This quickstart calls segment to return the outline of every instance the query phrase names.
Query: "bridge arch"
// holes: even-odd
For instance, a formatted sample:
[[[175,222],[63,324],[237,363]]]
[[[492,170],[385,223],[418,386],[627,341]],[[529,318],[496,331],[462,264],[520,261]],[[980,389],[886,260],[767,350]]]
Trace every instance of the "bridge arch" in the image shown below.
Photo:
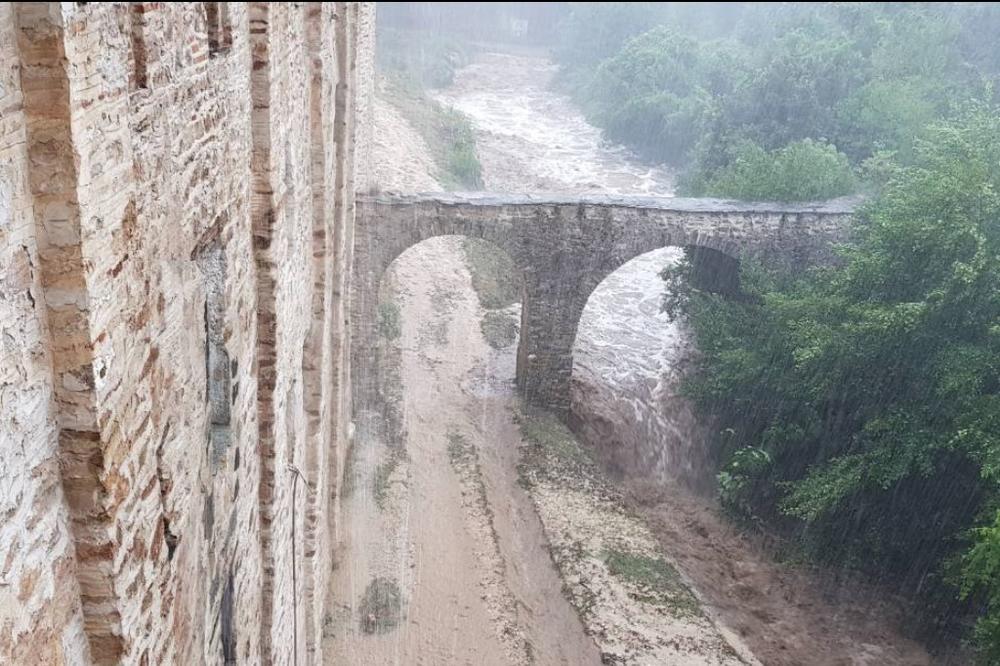
[[[833,245],[846,239],[854,201],[844,200],[805,205],[755,203],[702,199],[603,196],[569,197],[558,196],[442,193],[422,196],[360,198],[355,244],[352,304],[353,332],[352,362],[356,370],[364,366],[375,324],[378,286],[388,265],[409,247],[434,236],[461,235],[490,241],[508,253],[523,276],[525,285],[516,380],[525,399],[565,416],[569,413],[573,342],[581,314],[590,294],[605,277],[636,256],[667,246],[690,246],[711,249],[737,259],[751,254],[776,263],[799,264],[829,259]],[[364,386],[365,379],[355,372],[355,387]]]
[[[510,260],[504,263],[512,264],[518,289],[517,304],[524,301],[523,267],[513,260],[508,244],[487,234],[448,233],[452,231],[462,232],[469,227],[452,227],[434,226],[422,229],[419,234],[395,236],[391,242],[375,242],[370,246],[374,251],[367,255],[369,260],[355,260],[354,284],[352,288],[352,371],[355,394],[358,400],[366,403],[374,398],[378,379],[377,356],[377,336],[385,334],[383,327],[387,304],[385,300],[389,276],[397,262],[423,246],[439,241],[478,240],[490,252],[503,254]],[[518,326],[517,342],[520,346],[523,339]],[[367,248],[360,255],[366,256]]]
[[[675,319],[662,309],[666,287],[661,271],[685,259],[684,247],[665,247],[639,255],[605,277],[590,294],[578,323],[573,347],[568,425],[583,440],[591,443],[606,467],[630,477],[638,473],[680,484],[699,494],[708,491],[714,478],[711,453],[703,444],[702,431],[690,402],[680,394],[680,380],[690,361],[693,341],[685,321]],[[708,255],[711,267],[719,269],[723,287],[738,288],[738,260],[713,250],[703,250],[697,255]]]

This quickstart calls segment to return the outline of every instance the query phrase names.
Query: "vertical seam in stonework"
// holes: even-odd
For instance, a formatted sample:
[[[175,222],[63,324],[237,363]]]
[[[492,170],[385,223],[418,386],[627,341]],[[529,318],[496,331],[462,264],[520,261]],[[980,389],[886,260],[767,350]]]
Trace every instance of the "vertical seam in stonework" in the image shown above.
[[[94,661],[115,660],[124,650],[111,570],[114,552],[107,509],[108,492],[104,484],[105,463],[102,439],[96,413],[95,376],[85,264],[83,255],[76,165],[67,57],[64,48],[64,27],[48,3],[15,3],[22,89],[26,91],[23,107],[27,126],[27,154],[35,223],[40,239],[39,255],[44,285],[61,284],[76,291],[72,302],[56,302],[43,291],[42,297],[49,326],[55,413],[59,429],[60,476],[70,515],[86,633]],[[66,220],[48,219],[54,209],[65,211]],[[53,328],[54,321],[68,322],[61,331]],[[62,190],[53,191],[52,183],[65,182]],[[87,350],[81,361],[79,349]]]
[[[270,663],[271,647],[271,625],[273,609],[273,559],[271,555],[270,529],[274,484],[273,455],[273,433],[274,347],[275,322],[271,247],[274,219],[271,179],[270,112],[270,3],[255,2],[249,4],[251,67],[251,208],[251,227],[256,269],[257,313],[257,331],[256,369],[258,373],[258,446],[260,457],[259,521],[261,554],[263,569],[261,627],[261,655],[264,663]]]

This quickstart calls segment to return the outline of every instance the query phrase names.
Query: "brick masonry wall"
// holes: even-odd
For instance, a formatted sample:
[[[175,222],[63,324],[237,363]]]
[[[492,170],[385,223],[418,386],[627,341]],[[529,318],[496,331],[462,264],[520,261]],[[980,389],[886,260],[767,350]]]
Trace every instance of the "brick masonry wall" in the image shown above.
[[[343,297],[349,287],[355,184],[365,182],[374,10],[369,3],[16,3],[0,6],[0,499],[0,663],[322,663],[319,644],[336,528],[335,497],[348,419],[348,346]]]

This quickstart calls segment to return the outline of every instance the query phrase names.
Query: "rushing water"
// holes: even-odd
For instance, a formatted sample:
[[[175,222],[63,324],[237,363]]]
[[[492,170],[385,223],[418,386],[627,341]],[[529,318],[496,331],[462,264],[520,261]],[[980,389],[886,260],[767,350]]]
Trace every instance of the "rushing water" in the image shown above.
[[[626,149],[603,140],[599,130],[590,125],[568,97],[553,92],[550,85],[557,68],[547,59],[501,54],[483,54],[474,63],[459,71],[453,84],[437,96],[438,100],[465,113],[475,125],[487,189],[498,191],[552,191],[580,193],[624,193],[671,196],[674,190],[673,175],[661,167],[644,165]]]
[[[671,322],[659,309],[664,287],[659,272],[681,256],[678,248],[665,248],[634,259],[602,282],[592,295],[583,314],[575,346],[572,391],[574,424],[579,433],[596,445],[614,468],[630,473],[646,470],[662,481],[681,481],[697,491],[706,488],[709,466],[688,404],[676,394],[681,370],[692,349],[682,323]],[[544,58],[485,53],[458,73],[452,86],[436,95],[438,100],[467,114],[475,128],[486,188],[495,191],[636,194],[673,196],[673,175],[664,168],[644,164],[624,147],[607,142],[566,96],[553,91],[551,84],[558,68]]]

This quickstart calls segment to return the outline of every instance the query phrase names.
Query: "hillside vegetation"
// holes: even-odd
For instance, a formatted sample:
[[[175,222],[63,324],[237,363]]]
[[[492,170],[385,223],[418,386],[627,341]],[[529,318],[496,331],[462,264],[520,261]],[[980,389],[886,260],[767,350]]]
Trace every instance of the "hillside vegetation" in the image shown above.
[[[862,4],[682,6],[647,3],[579,3],[569,11],[560,48],[561,83],[611,139],[624,143],[648,159],[679,166],[682,194],[788,201],[819,199],[861,192],[867,194],[854,242],[843,249],[837,266],[794,275],[743,263],[740,299],[697,289],[686,263],[667,274],[671,307],[679,306],[690,320],[702,355],[685,389],[715,426],[711,442],[720,451],[719,492],[726,508],[744,523],[785,537],[796,555],[865,573],[915,600],[914,634],[945,639],[968,636],[984,663],[1000,664],[1000,122],[994,90],[1000,68],[1000,8],[987,4]]]

